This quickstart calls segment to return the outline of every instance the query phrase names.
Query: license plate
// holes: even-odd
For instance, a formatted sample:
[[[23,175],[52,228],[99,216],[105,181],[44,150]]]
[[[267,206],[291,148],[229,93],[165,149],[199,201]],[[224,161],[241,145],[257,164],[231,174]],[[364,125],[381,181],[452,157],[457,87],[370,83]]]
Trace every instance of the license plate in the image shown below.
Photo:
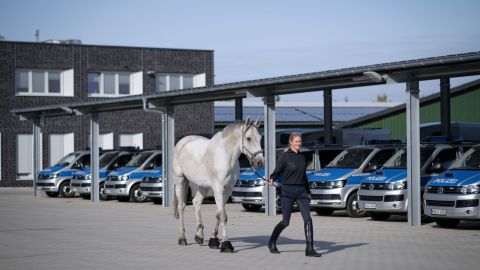
[[[312,200],[311,199],[310,204],[318,204],[318,200]]]
[[[446,216],[447,215],[447,211],[444,209],[431,209],[431,214],[434,215]]]
[[[376,209],[376,204],[372,203],[365,203],[364,206],[365,209]]]
[[[108,194],[112,193],[111,190],[104,190],[105,193]]]

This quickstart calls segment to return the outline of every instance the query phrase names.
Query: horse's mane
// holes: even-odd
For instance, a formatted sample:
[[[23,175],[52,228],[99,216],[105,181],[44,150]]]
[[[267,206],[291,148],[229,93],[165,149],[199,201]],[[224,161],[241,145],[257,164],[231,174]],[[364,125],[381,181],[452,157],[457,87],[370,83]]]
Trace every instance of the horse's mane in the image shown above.
[[[239,126],[243,125],[243,123],[239,121],[232,123],[227,125],[221,132],[222,136],[227,136],[232,133],[236,131]],[[216,135],[220,133],[220,132],[216,134]]]

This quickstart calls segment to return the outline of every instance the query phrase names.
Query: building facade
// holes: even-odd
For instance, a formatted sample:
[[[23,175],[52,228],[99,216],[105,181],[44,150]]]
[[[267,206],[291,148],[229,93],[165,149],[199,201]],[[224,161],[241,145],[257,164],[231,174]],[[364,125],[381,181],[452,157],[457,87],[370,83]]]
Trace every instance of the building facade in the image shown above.
[[[22,121],[11,113],[11,109],[37,106],[81,102],[114,98],[118,97],[207,86],[213,85],[213,50],[196,50],[83,45],[77,44],[55,44],[0,41],[0,112],[0,186],[32,186],[33,166],[32,154],[33,148],[32,121]],[[161,115],[140,110],[130,110],[99,114],[100,136],[100,146],[105,149],[112,149],[121,146],[137,146],[143,149],[151,149],[162,143]],[[73,151],[84,150],[90,144],[89,116],[46,118],[42,132],[43,168],[51,165],[60,159],[63,155]],[[175,111],[175,134],[177,138],[190,134],[206,134],[214,131],[212,102],[176,106]]]

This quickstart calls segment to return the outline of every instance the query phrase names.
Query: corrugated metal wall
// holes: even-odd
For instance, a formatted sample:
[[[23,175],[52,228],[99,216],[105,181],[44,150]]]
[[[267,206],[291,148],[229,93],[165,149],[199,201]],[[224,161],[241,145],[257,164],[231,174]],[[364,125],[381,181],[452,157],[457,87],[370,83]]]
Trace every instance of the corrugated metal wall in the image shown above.
[[[478,89],[467,91],[451,97],[451,122],[465,122],[480,123],[480,87]],[[384,116],[383,118],[364,122],[355,125],[354,128],[370,128],[368,129],[383,128],[390,129],[392,132],[392,137],[397,139],[406,140],[406,122],[405,124],[406,114],[405,110]],[[440,100],[438,99],[434,102],[421,104],[420,123],[436,122],[440,122]]]

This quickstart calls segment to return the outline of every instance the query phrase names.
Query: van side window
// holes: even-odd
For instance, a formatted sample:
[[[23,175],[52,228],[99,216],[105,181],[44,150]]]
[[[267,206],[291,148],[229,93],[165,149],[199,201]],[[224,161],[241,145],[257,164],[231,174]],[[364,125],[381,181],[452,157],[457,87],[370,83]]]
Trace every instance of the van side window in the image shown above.
[[[371,172],[380,169],[387,160],[395,153],[395,149],[384,149],[386,150],[381,150],[375,154],[375,156],[370,160],[369,164],[365,167],[364,172]]]
[[[436,157],[432,160],[432,165],[434,165],[434,163],[440,163],[441,165],[442,170],[446,170],[457,158],[457,154],[458,150],[457,148],[448,148],[450,149],[445,149],[439,152]]]

